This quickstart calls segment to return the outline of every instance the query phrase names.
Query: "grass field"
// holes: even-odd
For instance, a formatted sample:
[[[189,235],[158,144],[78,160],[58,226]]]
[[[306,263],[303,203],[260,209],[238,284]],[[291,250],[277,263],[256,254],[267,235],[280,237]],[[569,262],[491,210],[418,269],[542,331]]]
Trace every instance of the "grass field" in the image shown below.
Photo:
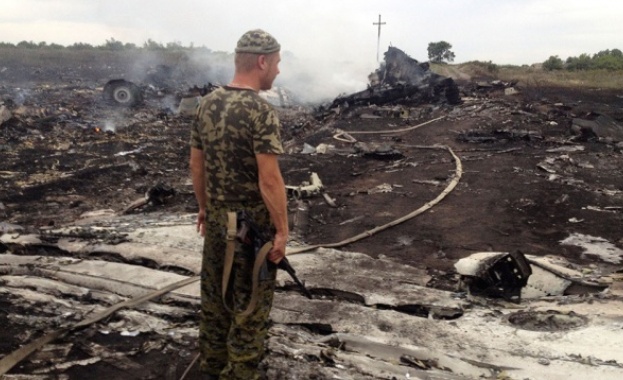
[[[487,62],[469,62],[460,64],[432,64],[431,69],[439,74],[461,79],[482,80],[490,80],[497,79],[508,82],[517,81],[520,86],[528,87],[533,86],[553,86],[585,88],[623,89],[623,71],[594,70],[580,71],[546,71],[539,67],[525,66],[500,66]]]

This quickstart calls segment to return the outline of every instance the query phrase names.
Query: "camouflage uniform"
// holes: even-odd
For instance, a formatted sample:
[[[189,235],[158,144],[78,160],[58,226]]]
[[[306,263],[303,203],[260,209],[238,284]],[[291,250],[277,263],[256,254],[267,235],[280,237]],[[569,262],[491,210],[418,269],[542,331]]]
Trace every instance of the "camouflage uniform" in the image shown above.
[[[273,107],[253,91],[225,87],[216,90],[202,100],[191,133],[191,146],[203,150],[205,155],[207,203],[206,208],[206,231],[203,254],[201,290],[202,298],[202,311],[200,325],[201,370],[222,380],[231,379],[259,379],[257,366],[262,358],[275,285],[276,270],[272,267],[269,280],[260,283],[258,304],[252,313],[245,317],[230,315],[224,307],[221,297],[221,283],[226,245],[227,211],[247,210],[257,223],[264,228],[270,227],[270,216],[261,196],[258,183],[258,171],[255,153],[283,154],[279,131],[279,122]],[[228,293],[228,304],[239,314],[248,304],[251,296],[253,253],[251,248],[237,244]]]

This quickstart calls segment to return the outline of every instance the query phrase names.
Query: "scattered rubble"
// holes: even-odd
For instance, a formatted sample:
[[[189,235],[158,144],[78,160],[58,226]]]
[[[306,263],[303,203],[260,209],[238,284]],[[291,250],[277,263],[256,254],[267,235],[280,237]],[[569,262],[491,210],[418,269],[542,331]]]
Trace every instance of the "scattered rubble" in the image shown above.
[[[623,366],[620,344],[623,291],[621,222],[623,194],[623,158],[619,128],[623,103],[618,93],[535,87],[516,82],[471,82],[460,86],[434,74],[398,49],[390,48],[366,91],[340,98],[318,115],[292,105],[294,97],[281,90],[265,95],[279,104],[286,151],[279,160],[288,186],[293,236],[288,257],[315,299],[303,298],[288,275],[280,272],[264,369],[268,379],[302,378],[385,379],[424,378],[441,379],[496,378],[519,379],[619,379]],[[29,84],[5,82],[0,86],[0,312],[0,358],[49,334],[88,320],[95,315],[179,281],[193,280],[199,271],[202,239],[195,232],[196,205],[188,175],[188,119],[206,87],[193,87],[176,80],[166,68],[156,68],[151,78],[133,82],[142,92],[143,101],[123,108],[102,99],[102,84],[110,79],[110,69],[97,78]],[[196,354],[199,287],[191,284],[116,313],[49,343],[5,374],[5,379],[84,378],[180,378]],[[117,94],[124,101],[135,95],[125,79]],[[337,242],[346,242],[338,249],[307,247]],[[395,223],[416,208],[417,217]],[[186,378],[200,379],[195,365]],[[121,68],[112,78],[124,78]]]

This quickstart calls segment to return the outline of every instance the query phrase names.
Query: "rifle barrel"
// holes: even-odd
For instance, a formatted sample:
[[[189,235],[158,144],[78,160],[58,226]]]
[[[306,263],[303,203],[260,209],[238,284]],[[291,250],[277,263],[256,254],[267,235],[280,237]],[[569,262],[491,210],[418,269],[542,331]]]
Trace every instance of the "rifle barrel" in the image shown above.
[[[299,287],[303,293],[307,298],[312,299],[312,294],[298,278],[295,273],[296,273],[292,266],[290,264],[288,260],[285,257],[279,262],[278,267],[279,267],[287,272]]]

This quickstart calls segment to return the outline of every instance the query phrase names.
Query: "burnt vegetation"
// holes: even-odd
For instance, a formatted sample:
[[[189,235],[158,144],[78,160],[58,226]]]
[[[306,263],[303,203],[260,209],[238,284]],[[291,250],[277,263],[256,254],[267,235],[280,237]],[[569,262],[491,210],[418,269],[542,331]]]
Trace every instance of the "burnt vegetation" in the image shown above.
[[[454,263],[476,252],[523,252],[534,257],[554,256],[584,274],[583,280],[594,281],[621,270],[616,255],[608,260],[561,241],[576,233],[611,243],[610,253],[622,248],[623,198],[623,99],[620,88],[605,87],[593,82],[556,84],[560,73],[535,67],[510,67],[483,61],[455,65],[420,62],[394,46],[385,53],[383,64],[370,75],[368,87],[313,106],[297,102],[285,88],[273,98],[280,116],[286,153],[279,159],[286,183],[299,191],[291,191],[292,246],[338,242],[393,221],[435,199],[455,177],[456,160],[439,146],[451,147],[462,163],[463,174],[455,189],[435,207],[413,219],[343,247],[345,253],[319,252],[321,264],[296,266],[296,254],[291,262],[315,298],[309,302],[289,280],[279,286],[266,364],[267,378],[392,378],[373,371],[379,361],[382,369],[399,362],[397,377],[419,362],[418,369],[449,375],[448,368],[408,356],[393,358],[374,356],[389,349],[363,351],[359,367],[340,339],[354,339],[349,334],[380,334],[392,344],[401,340],[443,352],[458,341],[455,351],[477,363],[517,363],[550,350],[541,347],[515,358],[501,347],[509,346],[493,336],[495,328],[482,335],[477,328],[497,324],[503,304],[496,304],[486,316],[473,314],[482,304],[469,304]],[[66,286],[59,278],[78,273],[64,270],[73,265],[111,266],[139,277],[195,276],[199,267],[199,240],[190,235],[197,209],[188,172],[189,115],[180,112],[182,103],[196,104],[196,99],[230,78],[231,54],[206,49],[148,41],[141,47],[111,39],[100,47],[77,43],[71,46],[27,42],[0,45],[0,259],[14,259],[19,265],[0,265],[0,322],[6,327],[0,337],[3,356],[54,328],[87,318],[96,307],[107,308],[146,289],[127,283],[111,289]],[[138,310],[129,310],[62,339],[55,346],[12,370],[21,375],[40,373],[71,379],[179,378],[196,353],[197,300],[180,294],[156,300]],[[619,296],[614,293],[583,294],[578,298],[553,300],[547,307],[586,302],[600,306]],[[492,344],[496,357],[465,349],[463,331],[478,331],[473,347]],[[143,253],[137,248],[158,239],[148,229],[169,229],[159,239],[173,245]],[[551,349],[551,367],[574,360],[581,367],[585,361]],[[510,322],[538,326],[551,315],[513,317]],[[322,181],[322,191],[300,191],[310,186],[312,172]],[[131,106],[117,104],[140,92],[142,100]],[[495,376],[481,364],[475,377]],[[507,333],[503,339],[521,339],[521,334]],[[606,368],[592,359],[587,367]],[[466,368],[462,356],[454,371]],[[315,344],[326,334],[325,346]],[[187,379],[200,379],[196,370]],[[66,370],[54,365],[69,362]],[[431,324],[452,319],[452,324]]]

